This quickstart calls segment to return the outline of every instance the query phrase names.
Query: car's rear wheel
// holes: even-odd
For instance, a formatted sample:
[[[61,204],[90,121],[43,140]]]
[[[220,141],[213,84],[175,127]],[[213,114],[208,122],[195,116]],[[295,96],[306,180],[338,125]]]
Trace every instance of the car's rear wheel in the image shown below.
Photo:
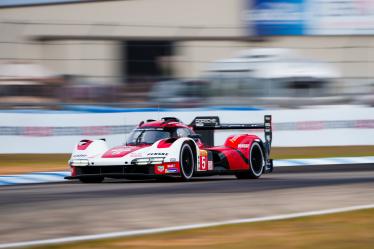
[[[239,179],[255,179],[259,178],[262,174],[264,169],[265,164],[264,155],[261,145],[257,142],[253,142],[251,146],[251,147],[249,155],[249,170],[244,172],[237,173],[236,176]]]
[[[182,146],[180,154],[180,166],[181,176],[182,180],[190,180],[192,177],[194,171],[195,163],[195,162],[192,149],[190,145],[187,143],[186,143],[182,145]]]
[[[104,178],[105,177],[101,177],[97,176],[98,177],[83,177],[79,178],[80,182],[85,183],[99,183],[103,182]]]

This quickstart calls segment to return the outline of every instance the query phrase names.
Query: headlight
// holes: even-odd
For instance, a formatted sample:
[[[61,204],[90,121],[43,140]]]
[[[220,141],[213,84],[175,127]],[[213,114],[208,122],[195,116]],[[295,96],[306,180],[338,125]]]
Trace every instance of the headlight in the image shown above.
[[[162,164],[164,160],[164,157],[153,157],[149,158],[142,158],[134,159],[132,162],[132,164],[140,165],[155,164]]]
[[[158,157],[154,158],[150,158],[150,163],[153,164],[162,164],[164,160],[164,158],[162,157]]]
[[[143,158],[135,160],[135,164],[142,165],[150,164],[149,163],[149,158]]]
[[[70,161],[70,166],[87,166],[89,165],[89,161],[86,159],[75,159]]]

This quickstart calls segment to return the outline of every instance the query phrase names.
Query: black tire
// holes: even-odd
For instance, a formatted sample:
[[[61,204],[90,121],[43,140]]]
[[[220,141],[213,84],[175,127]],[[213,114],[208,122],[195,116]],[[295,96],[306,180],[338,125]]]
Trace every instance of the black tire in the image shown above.
[[[195,164],[195,160],[193,154],[193,152],[191,146],[187,143],[186,143],[182,145],[182,146],[180,154],[180,171],[181,179],[185,181],[187,181],[191,179],[194,172]]]
[[[79,178],[80,182],[83,183],[99,183],[103,182],[104,178],[105,177],[96,176],[98,177],[85,177]]]
[[[236,176],[239,179],[255,179],[260,178],[262,174],[265,166],[264,154],[261,145],[257,142],[253,142],[250,149],[249,158],[249,170],[244,172],[237,173]]]

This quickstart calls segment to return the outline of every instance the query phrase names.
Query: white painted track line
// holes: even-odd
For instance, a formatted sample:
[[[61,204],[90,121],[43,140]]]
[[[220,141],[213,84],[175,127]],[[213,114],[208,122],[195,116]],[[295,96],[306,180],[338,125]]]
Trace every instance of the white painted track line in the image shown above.
[[[340,165],[349,164],[355,164],[370,163],[374,163],[374,156],[367,156],[365,157],[342,157],[324,158],[302,159],[288,159],[274,160],[274,167],[279,167],[300,166],[305,166],[326,165],[335,165],[342,164]]]
[[[0,175],[0,186],[3,185],[9,185],[24,184],[37,183],[41,183],[58,182],[65,181],[64,177],[70,175],[70,171],[62,171],[58,172],[38,172],[25,174],[11,175]]]
[[[134,236],[152,234],[185,230],[191,229],[204,228],[216,226],[236,224],[269,221],[283,220],[295,218],[313,216],[330,214],[344,212],[366,209],[374,208],[374,204],[368,204],[366,205],[362,205],[339,208],[321,210],[286,214],[268,216],[251,218],[230,220],[217,222],[194,224],[179,226],[168,227],[147,229],[135,230],[122,231],[107,233],[88,235],[66,237],[42,240],[27,241],[21,242],[0,244],[0,248],[14,248],[45,245],[66,243],[82,241],[88,241],[92,240]]]
[[[366,157],[347,157],[325,158],[301,159],[290,159],[274,160],[274,167],[293,167],[304,166],[327,165],[333,165],[356,164],[360,164],[373,163],[374,168],[374,156],[368,156]],[[70,171],[62,171],[58,172],[38,172],[26,174],[12,175],[0,175],[0,186],[9,185],[24,184],[37,183],[60,182],[65,181],[64,177],[70,175]]]

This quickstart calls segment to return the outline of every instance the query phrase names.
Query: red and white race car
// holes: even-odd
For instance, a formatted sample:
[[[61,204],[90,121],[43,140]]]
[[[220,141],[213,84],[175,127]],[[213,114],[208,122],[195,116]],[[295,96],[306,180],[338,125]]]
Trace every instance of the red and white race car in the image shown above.
[[[196,117],[189,126],[172,117],[166,117],[159,121],[149,120],[140,123],[131,133],[128,137],[126,144],[109,149],[105,139],[91,140],[82,140],[75,148],[69,161],[72,175],[65,178],[70,179],[78,179],[82,182],[102,182],[105,177],[133,179],[167,177],[178,177],[183,180],[189,180],[193,177],[216,175],[235,175],[238,179],[258,178],[264,173],[271,173],[273,168],[272,161],[269,157],[272,137],[271,116],[266,115],[262,124],[221,124],[218,117],[214,116],[208,117]],[[214,146],[214,130],[222,130],[225,129],[263,129],[265,133],[264,142],[258,136],[249,134],[232,135],[227,138],[223,146]]]

